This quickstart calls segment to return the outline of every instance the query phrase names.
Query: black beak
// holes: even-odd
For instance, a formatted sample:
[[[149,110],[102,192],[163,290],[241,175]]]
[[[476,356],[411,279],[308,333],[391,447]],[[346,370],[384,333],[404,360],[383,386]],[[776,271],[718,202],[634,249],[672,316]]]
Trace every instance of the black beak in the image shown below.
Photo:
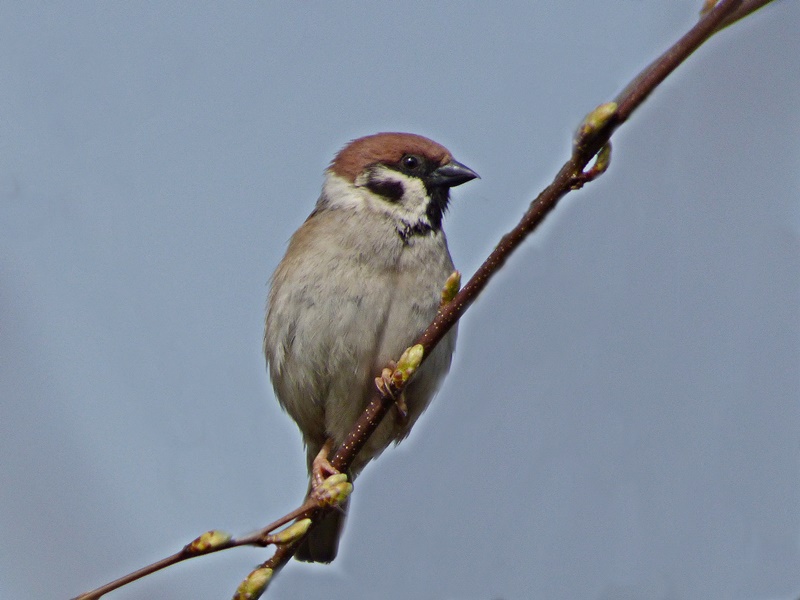
[[[429,185],[436,187],[446,187],[448,188],[457,186],[479,177],[477,173],[471,169],[455,160],[452,160],[448,163],[441,166],[435,170],[429,175],[428,180]]]

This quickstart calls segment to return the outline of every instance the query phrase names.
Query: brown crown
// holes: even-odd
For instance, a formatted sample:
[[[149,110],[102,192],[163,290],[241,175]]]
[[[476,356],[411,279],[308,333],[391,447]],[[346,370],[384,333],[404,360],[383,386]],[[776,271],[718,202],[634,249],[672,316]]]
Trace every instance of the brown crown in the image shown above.
[[[330,165],[330,170],[336,174],[352,181],[367,167],[374,164],[397,164],[405,154],[415,154],[423,156],[436,163],[442,165],[451,161],[452,157],[449,151],[439,144],[425,137],[407,133],[380,133],[353,140],[339,152]]]

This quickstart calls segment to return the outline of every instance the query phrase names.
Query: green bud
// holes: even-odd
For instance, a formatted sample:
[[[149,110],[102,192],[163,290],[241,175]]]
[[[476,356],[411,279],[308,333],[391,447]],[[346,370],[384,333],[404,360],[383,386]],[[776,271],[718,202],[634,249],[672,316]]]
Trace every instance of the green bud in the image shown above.
[[[353,488],[352,484],[348,480],[347,474],[339,473],[328,477],[318,486],[314,489],[314,494],[320,505],[324,507],[337,506],[343,503],[351,493]]]
[[[280,544],[290,543],[296,540],[305,534],[311,524],[311,519],[305,518],[294,523],[288,527],[268,537],[271,543]]]
[[[445,283],[441,293],[441,305],[444,306],[453,300],[460,290],[461,284],[461,275],[459,271],[454,271],[448,278]]]
[[[419,366],[424,356],[424,347],[420,344],[407,348],[401,356],[395,371],[395,375],[400,374],[400,380],[404,383],[410,378]]]
[[[205,553],[224,546],[231,540],[231,535],[225,532],[217,530],[211,530],[198,537],[184,548],[185,552],[192,555],[197,555]]]
[[[574,143],[577,146],[583,143],[586,137],[595,133],[605,126],[616,113],[618,106],[616,102],[608,102],[598,106],[585,117],[578,130],[575,136]]]
[[[248,576],[239,586],[232,600],[257,600],[265,591],[273,575],[273,569],[266,567],[261,567],[251,572]]]

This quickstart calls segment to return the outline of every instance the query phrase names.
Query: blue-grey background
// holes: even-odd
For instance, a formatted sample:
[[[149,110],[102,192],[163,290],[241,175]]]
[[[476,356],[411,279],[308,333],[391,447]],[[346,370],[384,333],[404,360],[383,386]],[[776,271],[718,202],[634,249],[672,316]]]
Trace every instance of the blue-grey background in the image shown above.
[[[290,235],[311,210],[329,159],[349,139],[382,130],[414,131],[441,141],[483,178],[457,189],[446,224],[455,261],[468,277],[567,157],[572,130],[588,110],[614,96],[631,77],[695,22],[699,0],[653,0],[519,2],[245,2],[219,3],[3,2],[0,9],[0,594],[1,598],[68,598],[168,554],[210,527],[247,533],[296,506],[306,487],[300,435],[273,399],[260,350],[266,283]],[[269,597],[374,599],[795,599],[800,588],[800,3],[783,1],[721,33],[680,68],[617,135],[610,173],[567,199],[507,265],[462,321],[455,363],[447,383],[408,441],[383,455],[358,482],[340,558],[330,567],[290,564],[275,581]],[[268,551],[242,548],[185,563],[113,594],[111,599],[226,598]]]

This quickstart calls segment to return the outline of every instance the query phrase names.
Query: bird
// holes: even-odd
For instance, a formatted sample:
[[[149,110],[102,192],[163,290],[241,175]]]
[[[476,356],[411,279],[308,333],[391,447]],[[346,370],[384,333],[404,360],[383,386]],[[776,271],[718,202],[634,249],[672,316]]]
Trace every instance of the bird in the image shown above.
[[[321,479],[328,452],[339,447],[369,401],[381,370],[414,342],[434,318],[440,306],[442,287],[455,270],[441,223],[450,201],[450,189],[479,177],[476,172],[456,160],[445,147],[425,137],[408,133],[385,132],[354,139],[338,152],[325,172],[321,194],[308,218],[292,236],[285,254],[271,278],[263,345],[268,370],[278,403],[297,423],[305,444],[312,489]],[[457,337],[455,326],[437,345],[406,386],[394,415],[388,414],[354,460],[348,472],[351,482],[366,465],[393,442],[404,439],[429,403],[450,367]],[[294,557],[301,561],[329,563],[336,557],[346,504],[325,516],[300,545]]]

